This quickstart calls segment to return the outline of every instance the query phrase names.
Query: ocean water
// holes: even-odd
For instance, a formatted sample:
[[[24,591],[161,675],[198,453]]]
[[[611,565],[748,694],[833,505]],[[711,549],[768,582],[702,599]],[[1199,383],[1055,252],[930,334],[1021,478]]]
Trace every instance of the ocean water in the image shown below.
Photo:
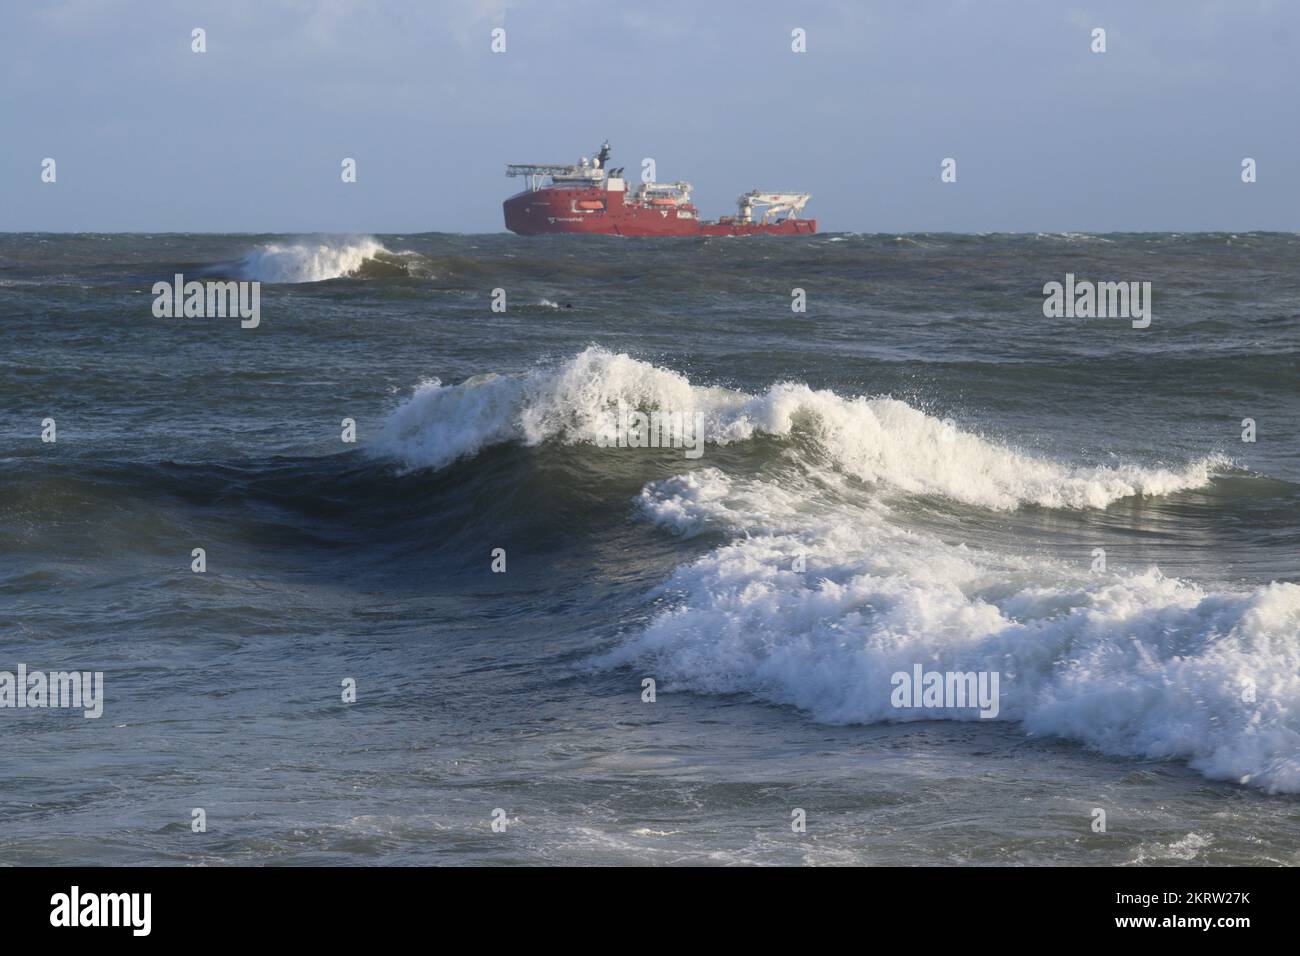
[[[642,240],[506,236],[0,235],[0,669],[103,671],[104,713],[0,708],[0,864],[1300,864],[1300,235],[1218,234],[819,236],[803,239]],[[261,280],[260,326],[244,329],[237,318],[154,318],[152,285],[175,276]],[[1078,278],[1153,283],[1153,320],[1045,318],[1043,284]],[[1000,675],[999,711],[991,720],[966,707],[893,707],[891,674],[924,670]],[[617,408],[701,416],[702,448],[609,447],[608,422]],[[356,443],[341,441],[343,418],[356,421]],[[791,311],[793,289],[806,291],[807,312]]]

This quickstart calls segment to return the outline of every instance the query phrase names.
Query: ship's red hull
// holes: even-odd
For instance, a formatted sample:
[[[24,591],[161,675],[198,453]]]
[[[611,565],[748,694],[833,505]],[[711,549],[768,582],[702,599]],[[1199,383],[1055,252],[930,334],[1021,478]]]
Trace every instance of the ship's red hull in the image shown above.
[[[631,236],[673,236],[678,237],[768,235],[809,235],[816,232],[816,220],[786,219],[769,223],[745,222],[725,217],[712,223],[700,220],[695,206],[690,203],[655,205],[625,201],[627,193],[600,188],[547,187],[518,193],[503,203],[506,228],[521,235],[564,234],[574,233]]]

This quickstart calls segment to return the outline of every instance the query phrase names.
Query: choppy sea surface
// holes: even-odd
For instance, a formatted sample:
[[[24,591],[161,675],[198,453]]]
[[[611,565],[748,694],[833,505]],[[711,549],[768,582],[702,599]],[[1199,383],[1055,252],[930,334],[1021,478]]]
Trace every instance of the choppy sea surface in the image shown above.
[[[519,236],[2,235],[0,246],[0,669],[103,671],[104,714],[0,707],[0,864],[1300,864],[1300,235],[1218,234],[819,236],[801,239],[642,240]],[[155,318],[153,284],[177,275],[261,281],[259,327],[231,318]],[[1153,320],[1045,318],[1043,284],[1078,279],[1152,282]],[[968,707],[893,707],[891,676],[919,665],[927,671],[999,673],[1000,712],[986,720]],[[703,449],[610,447],[603,430],[617,408],[703,416]]]

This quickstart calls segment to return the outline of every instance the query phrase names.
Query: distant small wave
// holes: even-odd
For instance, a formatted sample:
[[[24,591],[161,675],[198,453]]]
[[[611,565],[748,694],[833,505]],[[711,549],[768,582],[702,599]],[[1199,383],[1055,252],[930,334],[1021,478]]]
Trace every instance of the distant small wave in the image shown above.
[[[280,284],[310,283],[340,278],[363,276],[369,274],[407,274],[400,260],[407,253],[393,253],[372,238],[286,244],[272,243],[254,249],[233,265],[231,272],[239,279]]]

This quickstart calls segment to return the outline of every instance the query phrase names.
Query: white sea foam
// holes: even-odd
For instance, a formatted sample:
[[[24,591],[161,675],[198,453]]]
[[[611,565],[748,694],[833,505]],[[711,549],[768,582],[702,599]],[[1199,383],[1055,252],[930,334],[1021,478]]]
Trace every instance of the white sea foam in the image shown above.
[[[678,603],[603,662],[612,665],[635,662],[671,689],[748,694],[806,710],[819,720],[840,724],[922,719],[977,719],[975,710],[897,710],[890,704],[891,675],[919,664],[937,671],[997,671],[1002,675],[1000,719],[1019,722],[1029,733],[1068,737],[1110,754],[1185,759],[1208,777],[1244,782],[1273,791],[1300,792],[1300,586],[1280,582],[1247,591],[1214,593],[1151,569],[1140,573],[1092,575],[1042,559],[988,554],[894,525],[884,504],[856,507],[828,501],[812,512],[799,490],[704,470],[648,485],[640,498],[643,511],[666,528],[687,534],[705,527],[732,531],[736,539],[677,571],[664,588]],[[792,570],[802,554],[806,571]]]
[[[1010,510],[1027,504],[1056,508],[1102,507],[1127,496],[1170,493],[1207,484],[1220,458],[1207,458],[1173,470],[1134,465],[1076,467],[1025,454],[957,428],[900,401],[886,398],[849,398],[796,383],[775,384],[759,396],[728,389],[693,386],[683,375],[592,346],[556,369],[537,369],[520,375],[484,375],[453,386],[427,381],[390,417],[378,441],[380,450],[413,468],[440,467],[498,442],[597,442],[619,401],[633,407],[705,415],[706,442],[723,445],[763,435],[802,435],[815,442],[842,472],[910,494],[939,495],[982,507]]]
[[[245,256],[236,267],[238,278],[273,283],[308,283],[349,276],[357,272],[365,260],[388,251],[373,238],[322,241],[307,241],[286,245],[273,243],[258,247]]]

